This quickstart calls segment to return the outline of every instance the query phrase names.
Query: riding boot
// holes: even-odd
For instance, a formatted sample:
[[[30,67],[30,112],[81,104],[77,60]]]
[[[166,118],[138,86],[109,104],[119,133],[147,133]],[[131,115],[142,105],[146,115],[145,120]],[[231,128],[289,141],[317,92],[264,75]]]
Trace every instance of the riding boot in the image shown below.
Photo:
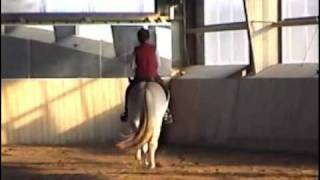
[[[125,100],[125,109],[124,107],[125,111],[120,115],[120,118],[122,122],[126,122],[127,120],[127,111],[128,113],[127,106],[127,100]]]
[[[121,114],[120,118],[122,122],[126,122],[127,120],[128,113],[128,109],[127,105],[128,97],[129,93],[133,86],[136,82],[135,80],[131,80],[129,77],[129,85],[126,90],[125,95],[125,103],[124,101],[125,107],[124,106],[125,111]]]

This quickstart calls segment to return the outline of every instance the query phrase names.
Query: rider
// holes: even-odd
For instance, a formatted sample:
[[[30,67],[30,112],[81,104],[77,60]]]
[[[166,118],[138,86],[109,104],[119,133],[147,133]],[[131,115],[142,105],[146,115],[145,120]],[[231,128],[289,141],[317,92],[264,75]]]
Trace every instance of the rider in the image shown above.
[[[128,109],[127,105],[128,95],[133,86],[137,83],[141,81],[154,81],[159,83],[163,88],[166,92],[167,97],[168,95],[168,90],[165,85],[163,81],[160,77],[158,73],[158,67],[160,63],[160,59],[156,51],[156,47],[146,41],[150,38],[149,31],[143,28],[141,28],[138,32],[137,34],[138,40],[140,44],[134,49],[134,54],[135,58],[134,62],[135,66],[135,76],[133,80],[131,80],[125,94],[125,112],[121,115],[121,119],[122,121],[126,121],[127,119],[127,115]],[[165,120],[168,119],[168,113],[165,117]]]

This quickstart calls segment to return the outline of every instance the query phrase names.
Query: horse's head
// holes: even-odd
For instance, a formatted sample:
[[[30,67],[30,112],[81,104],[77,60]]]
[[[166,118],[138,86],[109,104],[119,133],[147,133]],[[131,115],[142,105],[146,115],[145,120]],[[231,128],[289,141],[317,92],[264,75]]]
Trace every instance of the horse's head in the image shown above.
[[[171,78],[175,78],[181,76],[183,76],[186,72],[184,70],[177,68],[173,68],[172,67],[171,72],[170,74]]]

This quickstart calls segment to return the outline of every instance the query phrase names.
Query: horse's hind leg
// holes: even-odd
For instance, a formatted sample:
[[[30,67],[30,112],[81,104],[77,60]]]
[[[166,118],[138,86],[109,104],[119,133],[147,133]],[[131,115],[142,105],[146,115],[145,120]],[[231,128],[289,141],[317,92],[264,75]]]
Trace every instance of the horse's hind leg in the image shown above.
[[[158,147],[158,142],[160,134],[161,126],[154,128],[154,130],[153,135],[150,141],[149,142],[149,154],[150,164],[150,168],[152,169],[156,167],[155,157],[156,151]]]
[[[136,155],[136,159],[139,161],[141,161],[143,156],[146,154],[147,154],[148,150],[148,144],[147,143],[143,145],[141,149],[140,147],[137,151]]]
[[[150,163],[150,168],[153,169],[156,167],[155,158],[155,154],[158,146],[158,142],[150,142],[149,145],[149,154],[148,152]]]

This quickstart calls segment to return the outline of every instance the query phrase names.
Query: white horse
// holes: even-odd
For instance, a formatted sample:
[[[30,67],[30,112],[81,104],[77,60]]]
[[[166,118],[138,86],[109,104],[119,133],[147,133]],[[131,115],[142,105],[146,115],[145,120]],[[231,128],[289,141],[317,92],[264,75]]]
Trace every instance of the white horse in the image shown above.
[[[164,90],[158,83],[154,82],[139,82],[130,90],[128,98],[128,122],[133,126],[134,133],[130,134],[126,139],[116,144],[119,149],[137,148],[136,157],[137,160],[144,163],[152,169],[156,167],[155,156],[156,151],[158,146],[158,142],[161,130],[164,115],[168,107],[169,97],[167,98]]]

